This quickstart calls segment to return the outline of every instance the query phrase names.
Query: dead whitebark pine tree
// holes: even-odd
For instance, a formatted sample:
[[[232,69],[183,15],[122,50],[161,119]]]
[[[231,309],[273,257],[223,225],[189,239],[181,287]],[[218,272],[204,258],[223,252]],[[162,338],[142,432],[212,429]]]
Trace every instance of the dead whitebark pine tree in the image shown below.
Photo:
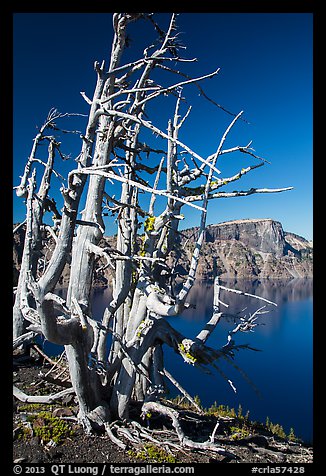
[[[214,307],[212,317],[203,330],[191,340],[173,328],[166,317],[178,315],[188,306],[187,298],[194,282],[206,226],[207,208],[212,199],[285,191],[290,188],[273,189],[257,188],[223,193],[220,189],[267,162],[254,153],[251,144],[224,149],[224,143],[231,130],[241,118],[242,112],[233,115],[216,148],[209,157],[203,157],[179,139],[180,130],[191,109],[181,116],[184,88],[192,84],[207,98],[199,83],[218,74],[218,70],[194,79],[171,65],[194,61],[180,57],[181,46],[176,27],[176,15],[172,15],[166,33],[159,27],[152,14],[114,13],[113,18],[114,35],[109,63],[94,63],[97,81],[92,99],[81,93],[90,107],[86,131],[81,137],[81,151],[77,158],[78,167],[68,173],[66,185],[62,186],[63,207],[60,214],[49,194],[53,174],[60,178],[54,166],[56,155],[62,156],[59,143],[55,138],[58,121],[67,115],[52,109],[35,139],[19,185],[16,189],[17,195],[26,199],[25,242],[18,285],[15,291],[14,318],[14,347],[18,346],[39,334],[52,343],[65,346],[72,387],[79,404],[79,419],[87,432],[98,426],[103,427],[114,442],[124,448],[127,443],[134,444],[154,438],[150,431],[129,418],[130,407],[135,401],[144,403],[142,413],[157,412],[170,417],[180,442],[173,447],[203,448],[226,454],[226,450],[210,440],[205,443],[194,442],[184,435],[176,411],[163,406],[161,401],[168,379],[195,405],[193,399],[164,367],[163,344],[172,347],[185,363],[201,368],[213,367],[236,389],[215,363],[221,358],[233,364],[234,351],[250,346],[236,344],[233,337],[238,332],[251,331],[257,324],[256,320],[265,310],[261,307],[252,315],[233,316],[237,326],[228,333],[226,345],[217,350],[207,346],[206,341],[221,320],[231,313],[221,312],[220,305],[227,306],[220,298],[221,292],[241,292],[221,286],[217,276],[214,283]],[[188,274],[178,289],[176,269],[179,256],[175,247],[180,222],[191,207],[200,211],[199,231]],[[158,46],[147,46],[142,57],[126,64],[121,64],[129,22],[150,21],[159,36]],[[113,269],[113,297],[99,321],[92,314],[91,290],[96,263],[100,257]],[[148,119],[145,111],[148,103],[166,95],[175,97],[175,110],[165,132]],[[244,167],[231,177],[220,178],[221,172],[217,167],[219,156],[238,152],[258,162]],[[98,245],[106,230],[102,214],[107,210],[116,215],[118,225],[116,248],[103,248]],[[71,267],[66,301],[54,293],[64,268],[69,261]],[[156,69],[182,78],[166,87],[150,78]],[[50,236],[56,245],[50,259],[46,260],[42,254],[42,242]],[[151,147],[142,140],[142,130],[150,131],[160,140],[160,147]],[[38,146],[48,141],[48,160],[43,162],[37,158]],[[52,227],[44,224],[44,214],[47,209],[54,213]],[[148,209],[140,206],[139,193],[148,194]],[[36,166],[43,166],[41,182],[37,191]],[[15,389],[15,396],[26,401],[36,401]],[[84,209],[79,211],[82,193],[87,195]],[[62,394],[41,398],[49,403]],[[152,187],[143,174],[154,176]],[[139,236],[140,220],[143,220],[143,234]],[[120,197],[116,197],[116,186],[120,184]]]

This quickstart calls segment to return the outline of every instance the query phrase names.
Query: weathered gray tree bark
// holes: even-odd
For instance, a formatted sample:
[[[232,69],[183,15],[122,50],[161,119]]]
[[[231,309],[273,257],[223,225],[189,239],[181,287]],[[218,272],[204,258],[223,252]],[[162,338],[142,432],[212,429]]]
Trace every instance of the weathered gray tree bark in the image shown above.
[[[145,402],[144,406],[164,413],[160,404],[154,405],[164,393],[166,377],[191,401],[190,396],[164,367],[164,344],[172,347],[185,363],[198,367],[217,366],[216,361],[222,357],[231,361],[235,350],[247,346],[236,346],[233,335],[253,329],[260,311],[249,317],[243,316],[235,328],[228,334],[225,346],[218,350],[207,347],[206,341],[225,314],[219,308],[221,291],[230,292],[215,280],[214,312],[211,319],[195,339],[190,339],[173,329],[165,317],[179,315],[187,305],[187,299],[194,282],[206,226],[207,207],[213,198],[284,191],[288,189],[253,189],[229,193],[217,191],[266,163],[255,155],[249,145],[223,149],[224,141],[243,113],[235,114],[222,135],[215,152],[205,158],[179,139],[181,127],[190,113],[190,107],[182,118],[183,89],[192,83],[202,91],[199,81],[216,76],[219,70],[197,78],[192,78],[171,67],[171,61],[181,64],[188,60],[179,56],[180,47],[176,30],[176,15],[172,16],[166,33],[157,26],[152,14],[114,13],[113,18],[114,37],[109,65],[95,63],[97,81],[92,100],[81,94],[91,107],[78,161],[78,167],[69,173],[66,186],[62,187],[63,209],[60,215],[49,195],[51,177],[54,172],[55,153],[60,153],[59,143],[44,133],[64,115],[53,110],[36,138],[20,184],[17,188],[18,195],[26,198],[27,209],[25,246],[14,306],[14,334],[16,347],[36,331],[55,344],[64,345],[69,365],[71,382],[79,404],[79,418],[89,432],[100,420],[114,441],[120,441],[113,435],[109,422],[117,418],[127,421],[133,400]],[[199,236],[193,254],[188,275],[179,289],[175,270],[179,257],[176,245],[180,222],[191,207],[201,211]],[[126,39],[126,30],[129,22],[141,20],[151,22],[160,36],[159,46],[155,49],[153,45],[145,48],[143,57],[121,65]],[[113,296],[100,320],[93,315],[91,293],[96,263],[100,257],[114,268]],[[167,95],[175,97],[175,108],[164,132],[148,119],[145,112],[148,102]],[[220,155],[239,152],[260,162],[243,168],[232,177],[218,178],[221,173],[217,166]],[[54,227],[49,231],[56,245],[50,260],[40,266],[42,238],[47,229],[43,223],[43,216],[46,209],[54,211]],[[116,249],[102,248],[99,243],[106,230],[102,212],[108,208],[116,216],[118,225]],[[34,164],[39,142],[49,140],[49,154],[37,194]],[[66,302],[55,294],[55,289],[64,268],[69,261],[71,266]],[[182,76],[183,80],[164,86],[150,78],[154,70]],[[155,148],[147,145],[142,138],[142,130],[151,131],[160,139],[160,146]],[[177,415],[168,411],[180,438],[190,446],[178,426]],[[140,206],[139,192],[148,196],[147,205]],[[80,203],[83,192],[86,198],[84,209],[80,212]],[[155,202],[157,196],[164,198],[164,205]],[[120,197],[116,197],[116,185],[120,185]],[[138,234],[143,219],[143,235]],[[166,187],[160,188],[164,178]],[[154,177],[152,186],[148,177]]]

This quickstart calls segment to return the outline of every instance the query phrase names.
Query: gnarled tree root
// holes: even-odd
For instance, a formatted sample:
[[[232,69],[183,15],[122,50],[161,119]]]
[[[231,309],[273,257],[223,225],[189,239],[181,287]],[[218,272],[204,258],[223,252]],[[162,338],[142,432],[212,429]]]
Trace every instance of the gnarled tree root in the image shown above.
[[[145,402],[142,407],[142,415],[144,416],[150,412],[156,412],[168,417],[171,418],[173,426],[175,429],[181,445],[181,447],[187,447],[192,449],[205,450],[209,450],[227,457],[235,460],[236,456],[232,453],[228,452],[225,448],[218,446],[212,441],[213,438],[207,441],[203,442],[196,442],[187,437],[181,427],[179,420],[179,413],[175,409],[167,407],[157,402]]]

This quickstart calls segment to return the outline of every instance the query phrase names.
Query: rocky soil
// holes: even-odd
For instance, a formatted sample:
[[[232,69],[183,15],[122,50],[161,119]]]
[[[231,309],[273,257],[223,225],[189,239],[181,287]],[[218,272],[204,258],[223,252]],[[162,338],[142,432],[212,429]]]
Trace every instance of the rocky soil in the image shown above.
[[[40,463],[151,463],[226,463],[313,463],[313,448],[301,442],[280,438],[259,424],[250,422],[242,417],[227,417],[215,413],[199,415],[190,408],[174,404],[182,416],[181,421],[184,431],[191,439],[199,441],[208,440],[218,420],[219,425],[215,435],[215,442],[227,450],[233,457],[217,454],[211,451],[192,451],[160,449],[150,442],[143,448],[136,449],[130,445],[125,451],[118,448],[102,431],[90,436],[86,435],[77,420],[77,406],[73,395],[69,395],[51,405],[29,404],[14,399],[13,412],[13,462]],[[28,359],[20,359],[16,357],[14,364],[13,381],[16,386],[27,394],[51,394],[63,389],[43,379],[51,366],[47,361],[41,361],[39,357]],[[57,442],[42,440],[39,430],[45,423],[45,410],[57,422],[59,417],[69,431],[65,433],[62,429]],[[138,420],[148,428],[172,429],[171,424],[160,417],[146,422]]]

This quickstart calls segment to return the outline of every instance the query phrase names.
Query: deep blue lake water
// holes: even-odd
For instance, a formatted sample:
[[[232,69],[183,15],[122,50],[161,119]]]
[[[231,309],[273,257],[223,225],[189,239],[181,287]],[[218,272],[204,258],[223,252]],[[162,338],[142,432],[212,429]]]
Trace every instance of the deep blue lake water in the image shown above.
[[[204,406],[209,406],[214,402],[236,408],[241,404],[244,413],[249,410],[251,419],[265,422],[267,415],[273,423],[280,423],[288,434],[292,426],[296,435],[307,441],[312,442],[313,380],[313,310],[312,281],[302,280],[293,280],[287,284],[275,280],[253,285],[252,283],[238,282],[235,287],[250,293],[262,296],[277,303],[277,307],[269,306],[270,313],[262,315],[258,320],[261,324],[249,333],[238,333],[234,336],[236,343],[247,343],[261,351],[257,352],[250,350],[239,350],[234,361],[246,374],[259,390],[259,396],[238,371],[226,362],[218,361],[219,366],[236,387],[237,393],[233,392],[228,383],[215,371],[213,377],[205,374],[190,366],[176,361],[169,348],[166,353],[166,367],[184,386],[191,395],[199,395]],[[181,332],[188,337],[195,337],[210,317],[212,312],[213,292],[212,284],[198,283],[193,289],[189,300],[197,304],[196,310],[186,310],[181,318],[171,318],[170,322]],[[238,312],[246,306],[253,311],[263,304],[255,299],[224,292],[220,298],[230,305],[224,312]],[[228,331],[236,326],[231,322],[221,321],[207,341],[207,345],[217,349],[226,343]]]
[[[168,347],[164,346],[165,367],[192,396],[198,395],[203,405],[208,408],[215,402],[237,409],[240,403],[244,414],[249,411],[250,419],[265,422],[267,415],[272,422],[281,424],[287,434],[293,427],[296,435],[308,442],[312,442],[313,398],[313,303],[312,280],[296,279],[290,281],[268,280],[253,283],[246,281],[222,283],[265,298],[275,302],[277,306],[268,306],[270,312],[259,317],[258,321],[261,325],[257,326],[253,332],[235,334],[236,343],[249,344],[260,351],[241,350],[236,354],[234,362],[240,367],[259,390],[259,396],[240,373],[223,359],[217,362],[219,366],[236,387],[236,393],[214,368],[213,375],[208,375],[186,363]],[[213,290],[213,283],[197,282],[190,292],[189,301],[196,305],[196,309],[187,309],[181,316],[169,318],[169,322],[186,337],[194,338],[212,316]],[[246,307],[246,312],[252,312],[265,303],[255,299],[224,292],[220,296],[221,300],[228,304],[228,308],[220,307],[223,312],[237,313]],[[219,348],[227,342],[228,331],[234,328],[236,324],[223,318],[207,341],[207,345],[214,348]],[[111,294],[109,289],[95,289],[94,294],[94,316],[101,316]],[[178,392],[171,387],[171,397]],[[48,344],[48,351],[53,353],[53,347]]]

